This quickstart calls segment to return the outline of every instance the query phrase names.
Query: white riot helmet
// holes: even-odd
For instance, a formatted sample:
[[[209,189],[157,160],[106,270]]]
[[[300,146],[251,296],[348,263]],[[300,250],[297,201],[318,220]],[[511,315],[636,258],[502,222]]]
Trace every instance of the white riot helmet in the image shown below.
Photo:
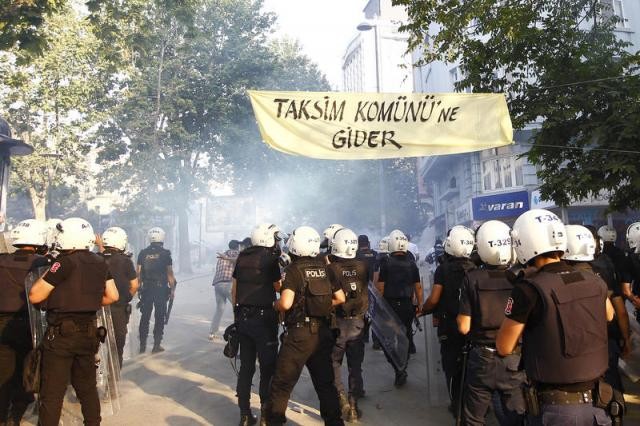
[[[627,243],[632,250],[637,248],[640,241],[640,222],[635,222],[630,225],[627,229],[626,234]]]
[[[69,218],[62,221],[58,227],[60,231],[57,235],[55,245],[60,250],[89,250],[93,248],[95,244],[95,235],[92,226],[86,220],[79,218]]]
[[[562,258],[571,261],[586,261],[586,262],[594,260],[594,256],[596,249],[596,243],[590,230],[583,226],[579,225],[565,225],[567,237],[567,247]]]
[[[165,232],[162,228],[158,227],[153,227],[148,231],[147,235],[150,243],[164,243],[166,233]]]
[[[323,232],[323,237],[328,239],[328,240],[330,244],[333,238],[333,237],[337,231],[345,227],[339,224],[330,224]]]
[[[58,227],[62,223],[61,219],[54,218],[46,220],[46,224],[47,233],[46,238],[46,245],[51,247],[55,244],[57,234],[60,232]]]
[[[541,209],[534,209],[521,214],[515,221],[511,235],[518,261],[522,264],[526,264],[530,260],[540,254],[557,251],[563,252],[566,250],[567,242],[566,230],[564,225],[557,215],[547,210]]]
[[[269,247],[273,247],[276,243],[276,242],[281,240],[280,230],[276,225],[267,223],[261,223],[255,227],[251,234],[251,239],[252,245],[256,246]]]
[[[496,266],[507,265],[512,261],[513,252],[511,240],[510,230],[509,226],[502,222],[496,220],[492,220],[482,224],[476,233],[477,248],[478,254],[485,264]]]
[[[597,232],[598,236],[600,237],[603,242],[615,242],[617,238],[617,234],[616,229],[612,227],[607,225],[604,225],[599,228]]]
[[[315,229],[307,226],[302,226],[295,229],[290,237],[288,242],[289,252],[290,253],[300,257],[314,257],[318,255],[320,251],[320,236]]]
[[[384,237],[379,241],[378,248],[378,252],[381,253],[389,253],[389,239],[388,237]]]
[[[388,248],[390,253],[397,252],[407,252],[408,248],[408,244],[409,242],[406,236],[402,231],[398,230],[394,230],[389,234],[388,239]]]
[[[28,219],[20,222],[11,231],[10,236],[13,246],[17,247],[24,246],[33,246],[38,247],[46,245],[47,230],[45,222],[34,219]]]
[[[358,247],[358,237],[351,229],[344,228],[337,231],[333,237],[331,249],[332,254],[340,258],[351,259],[355,258]]]
[[[454,257],[467,258],[471,256],[475,243],[475,238],[473,230],[463,225],[455,225],[450,231],[444,243],[444,249],[446,253]]]
[[[111,247],[120,250],[125,251],[128,241],[127,233],[122,228],[118,227],[111,227],[106,229],[102,235],[102,242],[105,247]]]

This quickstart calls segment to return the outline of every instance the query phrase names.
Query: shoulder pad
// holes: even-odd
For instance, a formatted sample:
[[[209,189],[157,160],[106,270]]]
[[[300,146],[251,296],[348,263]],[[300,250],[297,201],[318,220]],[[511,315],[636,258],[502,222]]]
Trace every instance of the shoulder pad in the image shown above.
[[[506,275],[508,280],[513,284],[519,281],[523,281],[530,277],[538,271],[538,269],[532,266],[523,267],[519,265],[515,265],[506,270]]]

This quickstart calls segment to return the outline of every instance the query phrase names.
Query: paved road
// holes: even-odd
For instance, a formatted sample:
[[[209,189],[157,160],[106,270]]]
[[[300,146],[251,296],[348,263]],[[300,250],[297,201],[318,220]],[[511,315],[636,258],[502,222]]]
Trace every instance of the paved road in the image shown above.
[[[211,317],[214,309],[214,294],[208,276],[195,278],[177,277],[180,283],[170,323],[165,330],[166,334],[163,344],[167,352],[154,355],[137,355],[125,361],[121,385],[121,407],[117,415],[103,418],[103,425],[160,425],[183,426],[214,425],[224,426],[238,424],[239,416],[235,395],[235,373],[229,360],[222,355],[223,341],[211,342],[207,339]],[[423,333],[416,336],[418,352],[410,361],[408,384],[397,390],[393,385],[393,372],[382,353],[367,347],[364,370],[365,386],[367,394],[360,404],[364,412],[360,425],[439,425],[454,424],[443,405],[432,407],[430,402],[444,400],[443,395],[431,395],[428,390],[426,356],[434,356],[438,353],[437,346],[426,354]],[[317,398],[306,369],[293,393],[287,414],[290,425],[323,425],[319,415]],[[255,414],[259,412],[259,399],[256,393],[258,380],[256,372],[252,402]],[[223,318],[224,327],[232,321],[231,309],[228,305]],[[431,389],[442,389],[442,383],[432,382]],[[639,424],[635,415],[633,421],[625,424]],[[66,421],[65,425],[82,423]]]

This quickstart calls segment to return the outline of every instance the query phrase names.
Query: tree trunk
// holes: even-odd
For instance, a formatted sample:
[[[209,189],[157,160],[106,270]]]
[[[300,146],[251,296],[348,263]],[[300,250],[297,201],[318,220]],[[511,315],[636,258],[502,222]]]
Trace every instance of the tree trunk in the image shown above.
[[[179,267],[181,273],[192,273],[191,254],[191,247],[189,235],[188,211],[188,207],[185,207],[178,210],[178,244],[177,244],[179,252]]]
[[[46,193],[41,193],[30,187],[29,192],[32,203],[34,214],[35,219],[44,221],[46,218]]]

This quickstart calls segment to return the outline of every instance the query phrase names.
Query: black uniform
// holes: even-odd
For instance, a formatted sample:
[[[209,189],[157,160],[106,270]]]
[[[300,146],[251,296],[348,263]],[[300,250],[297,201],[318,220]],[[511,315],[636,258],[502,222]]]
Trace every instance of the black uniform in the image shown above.
[[[521,387],[526,378],[523,371],[518,371],[520,360],[520,352],[503,357],[497,354],[495,342],[498,330],[504,318],[503,309],[512,290],[513,286],[506,277],[506,269],[487,265],[483,268],[470,271],[465,278],[460,297],[459,314],[472,317],[469,337],[472,347],[468,357],[467,370],[463,400],[463,425],[484,425],[489,406],[495,393],[500,397],[493,401],[498,405],[494,411],[501,425],[521,425],[526,408]]]
[[[336,320],[340,333],[336,341],[333,351],[333,364],[336,387],[339,393],[344,394],[345,390],[342,380],[342,374],[341,369],[343,358],[346,352],[348,371],[349,395],[357,399],[364,395],[361,365],[364,359],[364,342],[362,337],[364,328],[364,316],[368,308],[368,285],[369,281],[368,266],[364,261],[353,259],[344,259],[332,256],[329,268],[329,275],[332,281],[338,284],[345,294],[347,302],[336,307]]]
[[[328,278],[327,265],[317,258],[295,258],[286,270],[286,275],[282,289],[289,289],[295,293],[293,305],[285,314],[286,334],[278,356],[275,373],[270,387],[271,403],[268,424],[282,424],[286,422],[285,413],[290,395],[301,374],[303,368],[306,364],[320,401],[320,413],[326,425],[343,425],[338,395],[334,382],[334,376],[331,357],[334,339],[330,324],[330,317],[332,313],[332,294],[340,289],[337,285],[332,283]]]
[[[437,320],[438,336],[440,343],[442,366],[445,374],[453,409],[459,398],[460,381],[462,369],[461,360],[462,350],[465,343],[465,337],[459,333],[456,320],[458,313],[461,287],[466,273],[477,267],[470,259],[447,256],[447,260],[438,266],[434,274],[434,284],[441,284],[443,288],[441,296],[434,314]]]
[[[19,250],[12,254],[0,254],[0,425],[11,424],[18,425],[29,404],[34,400],[33,395],[25,391],[22,382],[22,373],[25,358],[33,346],[28,313],[28,305],[26,299],[25,280],[35,260],[43,257],[24,250]]]
[[[587,272],[575,270],[564,262],[555,262],[546,265],[538,271],[516,283],[505,309],[505,315],[514,321],[525,324],[523,336],[523,355],[525,371],[537,390],[541,408],[541,416],[533,419],[534,424],[541,424],[543,417],[546,424],[611,424],[603,409],[594,407],[591,398],[598,379],[606,371],[608,363],[606,314],[605,303],[607,295],[606,284],[598,277]]]
[[[405,328],[408,340],[411,341],[412,326],[415,315],[415,309],[412,298],[415,291],[415,283],[420,281],[419,271],[415,263],[409,255],[405,253],[397,252],[390,255],[381,263],[380,272],[378,280],[384,283],[384,291],[383,296],[393,310],[398,316]],[[383,347],[387,360],[393,367],[396,372],[396,375],[401,374],[406,376],[406,370],[400,371],[393,363],[385,348]],[[407,351],[407,360],[410,354]]]
[[[618,365],[619,360],[622,353],[623,345],[623,335],[619,325],[618,318],[614,316],[614,319],[608,323],[607,333],[608,337],[609,365],[604,377],[605,381],[614,388],[624,393],[624,389]],[[617,278],[614,265],[610,258],[602,252],[601,254],[588,264],[584,262],[575,265],[584,267],[589,266],[592,272],[602,278],[607,285],[609,297],[612,301],[617,298],[623,298],[621,284]]]
[[[149,329],[151,313],[155,308],[153,338],[154,336],[154,345],[159,345],[163,337],[164,328],[167,303],[170,293],[170,289],[168,283],[167,267],[172,265],[172,260],[170,251],[162,247],[162,243],[151,243],[148,247],[142,250],[139,254],[137,262],[141,267],[140,279],[141,281],[140,293],[141,303],[141,316],[139,328],[141,351],[145,348]]]
[[[379,254],[374,250],[370,249],[369,247],[365,247],[357,250],[355,258],[366,262],[368,266],[368,273],[371,286],[374,283],[372,282],[375,272],[379,271],[379,265],[377,259]],[[363,342],[367,343],[369,340],[369,336],[370,322],[366,317],[365,322],[365,328],[363,332]]]
[[[603,245],[603,253],[607,255],[610,258],[614,265],[618,279],[622,283],[632,283],[631,266],[629,259],[624,251],[610,242],[605,242]]]
[[[133,297],[130,292],[130,282],[137,278],[135,268],[130,257],[120,250],[108,248],[102,254],[108,264],[110,272],[113,277],[119,293],[119,300],[110,305],[111,314],[113,323],[115,338],[120,366],[122,366],[123,358],[123,349],[126,343],[127,329],[131,312],[131,307],[130,303]]]
[[[65,392],[70,380],[80,401],[85,425],[100,425],[100,405],[96,384],[95,356],[99,345],[96,328],[96,311],[100,308],[105,289],[105,282],[111,278],[107,265],[103,257],[85,250],[62,253],[52,265],[44,277],[45,282],[55,287],[46,300],[48,325],[43,343],[42,376],[40,399],[39,424],[43,426],[58,426]]]
[[[237,384],[237,394],[241,415],[251,415],[250,404],[250,395],[253,376],[255,372],[256,355],[260,365],[260,379],[259,392],[261,404],[267,404],[269,397],[269,387],[275,368],[278,346],[277,332],[278,328],[278,314],[273,308],[273,303],[276,299],[276,293],[273,284],[281,279],[280,269],[278,263],[278,256],[273,249],[259,246],[253,246],[242,251],[237,259],[233,275],[236,280],[236,296],[235,317],[239,335],[240,353],[240,368]]]

